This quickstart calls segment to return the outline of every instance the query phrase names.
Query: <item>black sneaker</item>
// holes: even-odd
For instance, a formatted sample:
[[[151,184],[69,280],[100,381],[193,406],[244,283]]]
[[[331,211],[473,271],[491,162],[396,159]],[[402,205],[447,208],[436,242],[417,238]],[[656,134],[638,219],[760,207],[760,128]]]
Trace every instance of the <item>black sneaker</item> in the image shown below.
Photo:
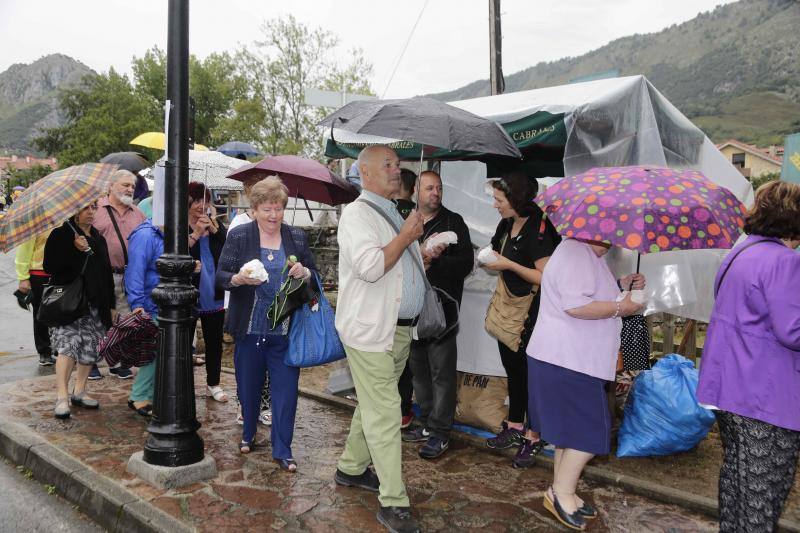
[[[98,365],[93,365],[88,377],[88,380],[99,380],[103,378],[103,376],[100,372],[97,366]]]
[[[402,441],[407,442],[422,442],[427,441],[430,436],[430,433],[424,427],[418,426],[417,427],[401,431],[401,437]]]
[[[419,451],[419,457],[426,459],[434,459],[439,457],[449,448],[449,440],[432,436],[428,438],[426,443]]]
[[[508,427],[507,422],[502,422],[502,431],[494,437],[486,440],[486,444],[489,448],[496,449],[506,449],[516,445],[521,445],[523,440],[523,431]]]
[[[417,523],[413,518],[410,511],[410,507],[384,507],[382,506],[376,516],[378,521],[388,529],[391,533],[419,533],[420,529]]]
[[[39,357],[39,366],[50,366],[55,364],[55,359],[49,354],[40,354]]]
[[[133,373],[130,368],[122,367],[113,367],[109,369],[109,373],[115,375],[120,379],[129,379],[133,378]]]
[[[519,447],[517,453],[512,461],[512,466],[515,468],[527,468],[534,465],[536,456],[541,452],[545,445],[545,442],[541,439],[535,442],[523,437],[523,442]]]
[[[379,480],[376,473],[368,467],[361,475],[350,475],[343,472],[337,468],[335,474],[334,479],[337,484],[344,486],[356,487],[374,492],[379,492]]]

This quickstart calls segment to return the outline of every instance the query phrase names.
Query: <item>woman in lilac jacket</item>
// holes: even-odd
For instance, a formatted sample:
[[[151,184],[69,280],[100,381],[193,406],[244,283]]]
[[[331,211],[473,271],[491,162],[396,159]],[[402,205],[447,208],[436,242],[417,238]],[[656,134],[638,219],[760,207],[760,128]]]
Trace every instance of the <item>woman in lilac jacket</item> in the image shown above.
[[[706,338],[697,393],[698,401],[716,410],[724,452],[719,482],[720,530],[724,532],[750,532],[773,531],[777,526],[786,497],[793,484],[800,443],[800,255],[793,250],[800,244],[800,186],[775,180],[759,188],[744,228],[749,237],[732,250],[721,266],[715,284],[716,298]]]

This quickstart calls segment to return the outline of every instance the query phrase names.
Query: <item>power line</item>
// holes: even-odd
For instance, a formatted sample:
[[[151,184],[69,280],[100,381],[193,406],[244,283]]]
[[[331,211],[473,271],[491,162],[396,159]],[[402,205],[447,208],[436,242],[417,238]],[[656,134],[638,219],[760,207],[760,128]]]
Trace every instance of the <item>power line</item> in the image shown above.
[[[393,70],[381,97],[383,99],[385,96],[397,70],[401,61],[412,38],[418,24],[428,3],[429,0],[425,0],[425,1],[414,24],[411,29],[409,35],[401,52],[395,63]]]

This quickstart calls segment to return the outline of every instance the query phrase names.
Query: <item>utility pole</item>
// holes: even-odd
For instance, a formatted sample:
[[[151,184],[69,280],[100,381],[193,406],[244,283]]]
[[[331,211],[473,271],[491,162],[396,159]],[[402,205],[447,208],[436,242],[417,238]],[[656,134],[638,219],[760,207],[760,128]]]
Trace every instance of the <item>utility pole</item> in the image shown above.
[[[152,293],[153,300],[159,305],[158,318],[160,339],[156,371],[153,418],[148,427],[149,436],[144,447],[143,461],[151,465],[174,467],[191,465],[204,460],[204,443],[197,433],[200,424],[196,418],[193,367],[191,359],[191,309],[197,298],[197,291],[190,282],[195,263],[188,252],[188,206],[187,201],[190,133],[189,94],[189,0],[169,0],[168,15],[167,72],[167,97],[172,106],[168,111],[167,155],[165,163],[164,254],[156,261],[161,280]]]
[[[489,0],[489,23],[490,45],[490,83],[491,95],[503,94],[505,88],[505,84],[502,69],[502,50],[501,27],[500,0]]]

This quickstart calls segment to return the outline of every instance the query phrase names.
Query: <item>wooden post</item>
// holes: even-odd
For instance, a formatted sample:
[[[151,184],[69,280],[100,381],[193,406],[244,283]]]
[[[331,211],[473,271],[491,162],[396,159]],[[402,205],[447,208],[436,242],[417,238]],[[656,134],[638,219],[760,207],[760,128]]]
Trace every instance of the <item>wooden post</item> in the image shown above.
[[[685,324],[683,337],[677,352],[680,354],[696,363],[696,333],[697,329],[695,320],[689,318]]]
[[[501,25],[500,0],[489,0],[490,60],[490,85],[491,95],[500,94],[504,92],[505,85],[502,70],[502,50]]]
[[[669,354],[674,352],[675,317],[670,314],[664,313],[661,327],[663,334],[663,344],[662,348],[665,355]]]

